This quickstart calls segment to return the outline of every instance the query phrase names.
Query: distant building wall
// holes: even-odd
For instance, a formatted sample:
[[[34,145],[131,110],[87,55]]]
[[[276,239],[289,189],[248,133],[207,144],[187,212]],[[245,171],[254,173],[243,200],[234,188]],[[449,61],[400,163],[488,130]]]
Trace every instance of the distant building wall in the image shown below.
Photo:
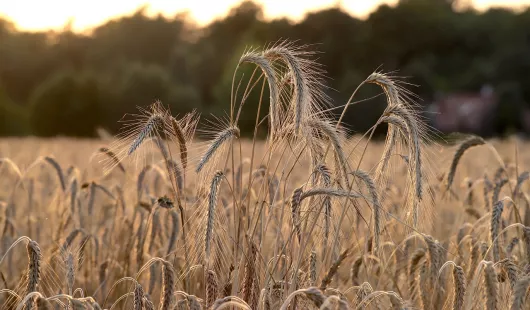
[[[442,96],[433,102],[429,109],[431,113],[432,124],[435,128],[444,133],[457,132],[467,132],[480,134],[489,129],[487,126],[492,126],[488,121],[494,112],[498,104],[498,100],[491,87],[485,86],[479,93],[452,93]]]

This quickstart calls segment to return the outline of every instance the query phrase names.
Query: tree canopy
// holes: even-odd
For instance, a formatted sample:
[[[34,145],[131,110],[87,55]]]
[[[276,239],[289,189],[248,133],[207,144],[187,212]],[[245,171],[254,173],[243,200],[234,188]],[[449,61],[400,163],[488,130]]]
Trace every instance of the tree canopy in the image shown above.
[[[374,70],[396,71],[395,75],[407,77],[406,82],[419,86],[410,88],[423,99],[418,101],[426,106],[439,93],[470,91],[478,92],[483,85],[492,85],[499,94],[502,128],[518,127],[518,114],[530,101],[530,8],[520,12],[494,8],[482,13],[470,8],[457,9],[453,0],[400,0],[396,6],[381,5],[365,19],[359,19],[336,7],[311,13],[298,23],[284,19],[264,20],[262,8],[253,2],[245,2],[232,9],[227,16],[200,28],[187,15],[181,14],[168,18],[162,16],[148,17],[143,8],[131,15],[112,20],[85,34],[74,33],[68,29],[58,32],[20,32],[9,21],[0,19],[0,135],[21,135],[29,133],[46,136],[55,135],[92,136],[99,125],[114,132],[122,114],[136,111],[136,106],[146,106],[159,99],[176,114],[196,109],[204,115],[213,114],[219,115],[229,107],[231,78],[240,55],[251,46],[260,48],[280,40],[289,40],[321,52],[316,56],[328,75],[326,91],[336,105],[343,105],[357,85]],[[354,133],[364,131],[371,126],[384,106],[384,98],[380,96],[371,101],[353,106],[343,120]],[[249,133],[254,126],[255,114],[242,116],[241,131]],[[379,94],[379,89],[367,87],[359,95],[358,100]]]

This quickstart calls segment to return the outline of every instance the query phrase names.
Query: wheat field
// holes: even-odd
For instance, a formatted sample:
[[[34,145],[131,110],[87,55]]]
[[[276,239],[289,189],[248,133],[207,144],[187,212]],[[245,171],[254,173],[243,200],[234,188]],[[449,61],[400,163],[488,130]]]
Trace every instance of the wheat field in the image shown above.
[[[255,73],[242,84],[235,77],[228,117],[208,126],[201,123],[194,112],[181,116],[172,115],[159,101],[126,121],[121,135],[94,140],[21,138],[0,140],[0,309],[280,309],[530,309],[526,294],[530,285],[530,194],[528,167],[530,144],[516,138],[486,141],[477,136],[462,136],[448,144],[431,142],[428,129],[417,114],[412,96],[396,78],[376,71],[361,84],[377,84],[387,96],[388,105],[377,124],[388,123],[386,141],[372,141],[370,132],[349,138],[340,117],[331,117],[321,83],[322,72],[306,50],[284,43],[260,51],[252,49],[243,55],[239,65],[256,65]],[[239,137],[238,119],[250,92],[260,92],[259,108],[269,108],[266,119],[256,118],[255,135],[265,123],[269,126],[266,140]],[[202,125],[211,140],[196,139]]]

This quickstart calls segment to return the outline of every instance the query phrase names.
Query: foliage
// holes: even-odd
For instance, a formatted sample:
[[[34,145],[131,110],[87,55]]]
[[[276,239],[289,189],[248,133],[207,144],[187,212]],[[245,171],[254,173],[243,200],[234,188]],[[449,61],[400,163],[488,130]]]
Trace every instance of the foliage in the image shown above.
[[[37,134],[44,136],[64,135],[89,136],[95,135],[95,128],[99,125],[99,121],[102,117],[102,108],[106,95],[95,77],[89,73],[78,73],[71,71],[65,71],[55,75],[37,88],[31,100],[31,110],[30,118],[33,129]]]
[[[25,135],[29,133],[27,114],[24,108],[14,104],[6,95],[4,91],[0,84],[0,135],[7,136],[16,136]]]
[[[505,128],[520,127],[520,110],[530,104],[530,43],[530,8],[519,12],[495,8],[482,12],[461,5],[460,1],[402,0],[395,6],[381,5],[365,19],[357,18],[337,7],[309,13],[299,22],[282,19],[264,20],[262,7],[250,2],[244,2],[231,10],[227,16],[202,27],[197,26],[185,13],[168,18],[161,16],[148,17],[144,7],[131,15],[110,21],[93,29],[90,33],[74,33],[67,29],[61,32],[43,32],[31,33],[17,30],[10,22],[0,19],[0,83],[16,106],[27,107],[39,91],[67,69],[82,75],[87,70],[108,90],[100,100],[106,104],[101,111],[100,125],[115,132],[115,116],[134,109],[136,105],[146,106],[156,99],[160,99],[178,113],[194,108],[205,113],[218,113],[230,100],[224,87],[231,78],[234,56],[246,47],[261,47],[268,42],[289,39],[300,45],[307,44],[322,52],[318,57],[329,77],[327,93],[336,105],[344,104],[349,97],[353,85],[358,85],[361,79],[380,67],[388,72],[398,70],[398,75],[408,77],[407,82],[421,86],[414,89],[427,106],[437,92],[479,91],[487,83],[500,92],[510,88],[510,96],[499,95],[501,109],[507,113],[496,120],[498,134]],[[369,103],[356,105],[346,115],[343,123],[356,132],[362,132],[372,126],[380,112],[372,109],[383,106],[384,100],[380,96]],[[44,129],[42,124],[32,123],[36,134],[56,134],[58,129]],[[59,106],[72,106],[74,102],[62,102]],[[80,133],[63,131],[64,135],[76,135]],[[242,126],[242,134],[249,134],[246,129]]]

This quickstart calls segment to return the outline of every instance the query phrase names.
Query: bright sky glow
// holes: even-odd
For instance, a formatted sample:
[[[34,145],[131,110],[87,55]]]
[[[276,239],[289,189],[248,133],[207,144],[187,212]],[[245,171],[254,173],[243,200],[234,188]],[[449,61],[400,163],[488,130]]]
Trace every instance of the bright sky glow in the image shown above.
[[[60,30],[71,20],[73,31],[83,31],[94,27],[108,20],[119,16],[131,14],[143,5],[149,4],[149,14],[161,13],[166,16],[172,16],[178,13],[187,11],[194,20],[203,25],[214,19],[223,17],[231,7],[235,6],[242,0],[153,0],[149,1],[141,0],[94,0],[90,1],[68,0],[1,0],[0,5],[0,16],[5,17],[14,22],[18,29],[25,30]],[[364,17],[381,3],[395,4],[398,0],[261,0],[255,1],[263,5],[266,18],[286,16],[294,20],[299,20],[308,12],[336,5],[339,1],[343,9],[356,16]],[[522,8],[530,5],[530,0],[466,0],[471,2],[476,8],[482,10],[495,6]]]

